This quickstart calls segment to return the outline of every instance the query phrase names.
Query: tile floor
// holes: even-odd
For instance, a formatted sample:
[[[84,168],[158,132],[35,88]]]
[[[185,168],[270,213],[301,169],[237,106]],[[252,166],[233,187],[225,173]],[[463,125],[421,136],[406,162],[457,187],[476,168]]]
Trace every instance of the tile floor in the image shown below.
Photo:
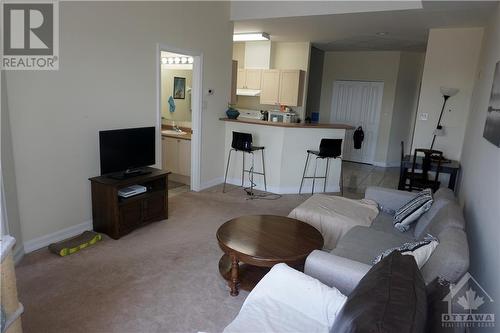
[[[386,168],[363,164],[350,162],[343,162],[344,196],[351,198],[362,198],[367,187],[370,186],[378,186],[397,189],[399,178],[399,168],[397,167]]]

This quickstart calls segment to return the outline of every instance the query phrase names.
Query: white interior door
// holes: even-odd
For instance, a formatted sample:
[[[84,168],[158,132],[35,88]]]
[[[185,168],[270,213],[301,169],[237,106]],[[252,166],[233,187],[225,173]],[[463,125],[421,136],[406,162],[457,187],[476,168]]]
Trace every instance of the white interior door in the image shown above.
[[[384,83],[380,82],[352,81],[345,81],[335,80],[333,86],[330,121],[336,123],[342,123],[351,125],[356,128],[362,126],[364,133],[364,139],[361,149],[354,149],[353,135],[354,130],[347,131],[344,145],[343,160],[373,164],[377,142],[382,100]]]

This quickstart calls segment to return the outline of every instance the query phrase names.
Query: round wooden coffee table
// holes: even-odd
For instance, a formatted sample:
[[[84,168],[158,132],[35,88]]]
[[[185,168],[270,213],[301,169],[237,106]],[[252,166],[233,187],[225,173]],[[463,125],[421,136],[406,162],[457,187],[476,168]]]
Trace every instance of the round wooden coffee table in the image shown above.
[[[219,270],[221,274],[228,282],[231,296],[238,296],[239,288],[250,291],[274,264],[285,263],[295,268],[302,269],[306,258],[313,250],[323,248],[323,238],[319,231],[308,224],[288,217],[268,215],[255,215],[235,218],[223,224],[217,231],[217,239],[221,248],[225,253],[219,261]]]

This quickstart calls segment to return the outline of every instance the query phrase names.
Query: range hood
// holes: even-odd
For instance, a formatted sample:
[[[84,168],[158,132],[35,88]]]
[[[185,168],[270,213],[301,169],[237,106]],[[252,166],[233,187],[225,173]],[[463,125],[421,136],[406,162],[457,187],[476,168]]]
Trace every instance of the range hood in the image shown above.
[[[252,89],[237,89],[236,92],[237,95],[240,96],[260,96],[261,91],[260,90]]]

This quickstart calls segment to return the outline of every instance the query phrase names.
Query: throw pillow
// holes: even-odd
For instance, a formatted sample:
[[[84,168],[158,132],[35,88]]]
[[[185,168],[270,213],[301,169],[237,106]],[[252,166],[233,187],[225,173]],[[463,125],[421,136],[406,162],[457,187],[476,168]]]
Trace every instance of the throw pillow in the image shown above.
[[[414,257],[416,262],[419,269],[423,267],[428,260],[439,243],[438,239],[429,234],[421,241],[409,242],[405,243],[399,247],[392,248],[387,250],[383,252],[378,256],[374,259],[373,263],[376,264],[382,259],[390,254],[395,251],[396,251],[404,255],[410,255]]]
[[[402,232],[409,230],[411,224],[419,218],[424,213],[429,210],[433,202],[432,193],[432,189],[425,189],[417,194],[417,195],[397,210],[394,216],[394,221],[393,223],[395,228]]]
[[[413,258],[408,256],[404,256],[397,252],[393,252],[371,268],[348,297],[346,302],[336,319],[330,333],[378,333],[387,332],[410,333],[425,332],[425,327],[427,312],[426,287],[422,276]]]

